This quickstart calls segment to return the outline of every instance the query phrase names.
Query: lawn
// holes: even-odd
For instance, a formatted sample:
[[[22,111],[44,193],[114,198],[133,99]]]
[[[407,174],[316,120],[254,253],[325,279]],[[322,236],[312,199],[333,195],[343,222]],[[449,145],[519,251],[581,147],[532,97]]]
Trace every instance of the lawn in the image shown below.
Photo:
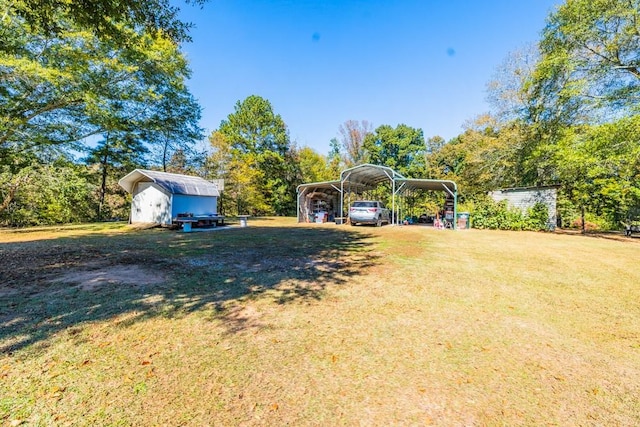
[[[233,227],[208,232],[186,233],[160,229],[134,230],[122,223],[0,231],[0,423],[6,425],[319,425],[603,425],[640,426],[640,240],[547,233],[484,231],[444,231],[418,226],[353,227],[330,224],[296,224],[292,218],[251,219],[247,228]]]

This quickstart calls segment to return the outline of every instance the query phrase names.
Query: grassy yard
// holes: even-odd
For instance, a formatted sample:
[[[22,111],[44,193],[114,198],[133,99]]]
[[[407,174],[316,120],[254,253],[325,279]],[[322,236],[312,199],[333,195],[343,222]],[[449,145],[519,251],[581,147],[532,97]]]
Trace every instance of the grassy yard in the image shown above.
[[[157,229],[132,230],[123,224],[113,224],[0,231],[0,425],[249,425],[479,425],[640,426],[640,239],[608,239],[566,234],[486,231],[441,231],[419,226],[352,227],[329,224],[297,225],[292,218],[250,220],[249,227],[190,233]]]

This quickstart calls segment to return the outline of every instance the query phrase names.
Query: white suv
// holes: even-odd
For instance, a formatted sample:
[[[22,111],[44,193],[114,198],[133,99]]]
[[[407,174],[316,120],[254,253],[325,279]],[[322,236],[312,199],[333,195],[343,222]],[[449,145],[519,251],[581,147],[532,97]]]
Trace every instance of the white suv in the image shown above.
[[[386,209],[383,203],[379,201],[355,201],[351,206],[349,212],[349,218],[351,225],[355,225],[361,223],[374,224],[379,227],[384,223],[390,223],[390,213],[389,209]]]

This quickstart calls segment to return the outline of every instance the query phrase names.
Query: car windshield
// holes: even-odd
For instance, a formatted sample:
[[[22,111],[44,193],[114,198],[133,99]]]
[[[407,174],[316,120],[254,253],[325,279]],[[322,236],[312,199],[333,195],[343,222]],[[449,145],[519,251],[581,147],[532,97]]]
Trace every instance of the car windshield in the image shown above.
[[[355,202],[353,203],[353,207],[377,207],[376,204],[376,202],[368,201],[358,201],[360,202]]]

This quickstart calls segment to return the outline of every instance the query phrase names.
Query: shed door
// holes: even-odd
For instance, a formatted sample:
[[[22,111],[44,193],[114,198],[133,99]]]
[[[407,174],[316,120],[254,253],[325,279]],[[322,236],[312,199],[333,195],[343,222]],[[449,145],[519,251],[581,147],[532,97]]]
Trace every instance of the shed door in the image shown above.
[[[137,184],[137,191],[133,199],[132,208],[132,222],[154,222],[163,224],[167,224],[171,222],[170,211],[170,198],[160,190],[157,186],[152,183],[146,182],[141,182]]]

